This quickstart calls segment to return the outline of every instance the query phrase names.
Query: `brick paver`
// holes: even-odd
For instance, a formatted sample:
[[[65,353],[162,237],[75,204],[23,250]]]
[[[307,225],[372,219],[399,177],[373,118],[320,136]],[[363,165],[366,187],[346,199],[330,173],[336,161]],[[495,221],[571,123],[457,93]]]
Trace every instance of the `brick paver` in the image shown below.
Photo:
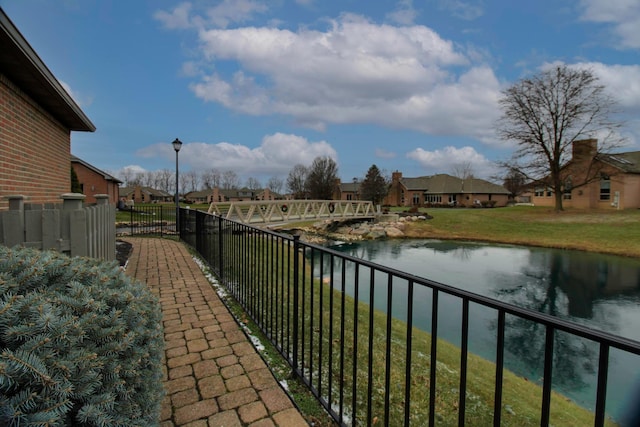
[[[127,238],[134,247],[127,266],[127,274],[147,284],[158,297],[162,306],[165,337],[165,354],[164,385],[167,395],[163,402],[160,425],[164,427],[272,426],[281,427],[308,426],[288,396],[282,389],[220,299],[183,244],[175,241],[155,238]]]

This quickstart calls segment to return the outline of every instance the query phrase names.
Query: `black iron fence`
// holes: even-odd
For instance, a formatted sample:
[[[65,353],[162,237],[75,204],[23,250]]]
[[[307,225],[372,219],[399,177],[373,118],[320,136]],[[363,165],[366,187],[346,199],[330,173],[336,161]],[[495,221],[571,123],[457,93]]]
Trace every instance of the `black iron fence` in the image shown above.
[[[142,205],[129,207],[119,210],[116,215],[116,234],[121,236],[124,235],[153,235],[157,236],[176,235],[176,206],[167,204],[158,204],[156,205]]]
[[[311,391],[340,425],[544,425],[614,425],[607,414],[608,392],[621,385],[609,383],[609,373],[620,357],[639,359],[640,343],[590,329],[586,327],[381,266],[288,236],[256,228],[197,211],[182,209],[180,215],[181,238],[196,249],[216,273],[222,285],[230,292],[291,366],[294,373]],[[557,392],[576,383],[592,384],[591,400],[579,407]],[[484,357],[478,357],[472,345],[474,329],[491,328],[496,335]],[[446,322],[454,322],[457,335],[453,345],[439,336]],[[561,347],[570,347],[586,357],[579,360],[564,360],[558,351]],[[527,334],[514,337],[514,328],[524,323]],[[520,367],[524,359],[534,361]]]

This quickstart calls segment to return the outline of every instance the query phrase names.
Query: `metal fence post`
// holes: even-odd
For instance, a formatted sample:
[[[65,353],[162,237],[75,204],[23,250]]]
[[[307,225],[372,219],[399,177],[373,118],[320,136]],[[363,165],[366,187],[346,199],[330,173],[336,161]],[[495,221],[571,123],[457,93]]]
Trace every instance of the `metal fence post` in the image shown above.
[[[293,239],[294,264],[293,265],[293,332],[292,336],[293,344],[293,363],[294,371],[298,369],[298,329],[299,307],[298,301],[299,297],[299,258],[300,242],[299,244],[300,236],[294,234]]]
[[[224,246],[223,237],[222,217],[215,215],[214,217],[218,223],[218,274],[222,283],[224,283],[224,278],[223,257],[223,250]]]

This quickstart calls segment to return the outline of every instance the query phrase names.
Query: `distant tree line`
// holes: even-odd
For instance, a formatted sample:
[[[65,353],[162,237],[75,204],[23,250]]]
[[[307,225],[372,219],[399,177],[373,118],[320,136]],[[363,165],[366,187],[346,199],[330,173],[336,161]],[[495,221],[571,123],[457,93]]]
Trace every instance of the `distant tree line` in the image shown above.
[[[243,183],[236,172],[213,169],[198,172],[193,170],[179,173],[180,194],[185,194],[191,192],[219,188],[225,190],[231,190],[245,188],[252,190],[268,188],[273,192],[279,194],[286,192],[298,199],[332,199],[338,182],[338,167],[336,161],[327,156],[317,156],[310,165],[297,164],[293,166],[285,180],[277,176],[270,177],[264,184],[258,179],[254,177],[248,177]],[[152,188],[172,194],[175,190],[175,172],[169,169],[154,171],[137,172],[126,167],[118,174],[118,178],[123,181],[123,186],[129,187],[138,185]],[[387,193],[390,180],[383,175],[376,165],[372,165],[364,179],[353,178],[358,188],[359,199],[380,203]]]

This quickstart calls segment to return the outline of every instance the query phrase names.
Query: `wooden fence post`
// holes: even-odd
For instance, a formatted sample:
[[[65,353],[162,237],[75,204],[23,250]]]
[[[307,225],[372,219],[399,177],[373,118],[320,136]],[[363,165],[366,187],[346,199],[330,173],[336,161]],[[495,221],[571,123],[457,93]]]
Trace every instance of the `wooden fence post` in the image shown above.
[[[83,202],[86,196],[78,193],[66,193],[61,195],[63,202],[62,236],[69,239],[69,250],[71,256],[88,256],[86,232],[87,228],[87,215],[83,208]]]
[[[24,200],[26,197],[22,195],[14,195],[5,197],[9,202],[9,211],[3,212],[2,215],[2,230],[3,237],[2,241],[4,245],[10,247],[21,244],[25,241],[24,220]]]

